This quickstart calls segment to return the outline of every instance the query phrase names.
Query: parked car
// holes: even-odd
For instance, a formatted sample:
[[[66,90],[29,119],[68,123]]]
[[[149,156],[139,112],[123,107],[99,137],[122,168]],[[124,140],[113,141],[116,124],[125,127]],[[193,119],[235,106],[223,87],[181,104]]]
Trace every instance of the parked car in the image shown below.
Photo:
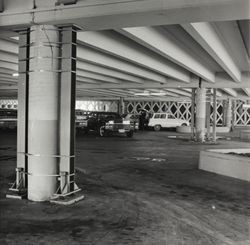
[[[15,109],[0,109],[0,128],[3,129],[16,129],[17,127],[17,110]]]
[[[89,116],[91,112],[90,111],[86,111],[78,109],[76,109],[75,112],[75,124],[76,130],[83,130],[85,133],[88,132],[87,122],[88,120],[88,116]]]
[[[125,120],[129,120],[130,122],[134,124],[135,130],[138,130],[139,128],[139,114],[135,114],[130,113],[126,114],[123,114],[122,116]]]
[[[98,132],[100,136],[105,136],[105,135],[113,133],[124,134],[128,137],[132,137],[135,130],[134,124],[132,123],[128,120],[122,118],[118,113],[110,112],[91,112],[88,118],[87,125],[88,130],[93,130]]]
[[[175,118],[173,114],[169,113],[154,113],[150,119],[149,120],[148,126],[154,128],[155,131],[160,131],[162,127],[163,128],[175,128],[178,126],[189,126],[189,122],[186,120],[179,119]]]

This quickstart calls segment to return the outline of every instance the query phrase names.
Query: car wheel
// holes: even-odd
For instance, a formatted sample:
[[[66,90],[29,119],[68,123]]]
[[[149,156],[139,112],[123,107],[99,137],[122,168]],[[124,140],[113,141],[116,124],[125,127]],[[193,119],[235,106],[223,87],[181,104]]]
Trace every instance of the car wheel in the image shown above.
[[[154,128],[155,131],[160,131],[161,129],[161,125],[155,125]]]
[[[106,136],[105,135],[105,127],[103,126],[102,125],[99,129],[99,135],[102,137]]]
[[[186,125],[188,124],[185,123],[181,124],[181,126],[188,126]]]
[[[132,131],[130,131],[126,133],[126,136],[131,138],[132,136],[133,138],[133,133],[135,132]]]

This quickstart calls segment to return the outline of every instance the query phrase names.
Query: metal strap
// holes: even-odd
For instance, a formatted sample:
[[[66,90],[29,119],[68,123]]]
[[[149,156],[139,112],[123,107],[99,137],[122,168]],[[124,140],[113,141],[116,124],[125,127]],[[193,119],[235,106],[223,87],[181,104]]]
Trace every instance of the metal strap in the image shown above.
[[[76,156],[74,155],[69,156],[67,155],[52,155],[54,154],[50,155],[36,154],[21,152],[17,152],[17,154],[22,154],[27,156],[42,157],[47,157],[62,158],[73,158]]]

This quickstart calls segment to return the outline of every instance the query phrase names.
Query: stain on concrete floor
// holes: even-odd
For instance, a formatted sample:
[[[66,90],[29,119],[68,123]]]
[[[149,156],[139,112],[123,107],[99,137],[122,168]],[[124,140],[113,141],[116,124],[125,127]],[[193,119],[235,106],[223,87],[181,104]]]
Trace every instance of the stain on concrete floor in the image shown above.
[[[199,153],[200,149],[218,148],[218,145],[205,145],[189,144],[181,139],[167,137],[176,133],[166,131],[164,132],[147,132],[135,134],[134,138],[117,137],[99,138],[94,135],[84,136],[80,134],[77,138],[76,160],[77,172],[77,182],[86,196],[85,200],[68,207],[59,206],[48,203],[36,203],[25,200],[21,201],[6,199],[5,195],[9,182],[15,177],[15,152],[16,138],[15,134],[1,132],[0,143],[0,156],[6,156],[10,159],[0,158],[0,244],[54,244],[121,245],[195,245],[248,244],[250,237],[250,183],[197,170]],[[250,147],[249,143],[234,141],[219,140],[219,148]],[[158,162],[139,160],[134,159],[139,156],[151,159],[167,159]]]

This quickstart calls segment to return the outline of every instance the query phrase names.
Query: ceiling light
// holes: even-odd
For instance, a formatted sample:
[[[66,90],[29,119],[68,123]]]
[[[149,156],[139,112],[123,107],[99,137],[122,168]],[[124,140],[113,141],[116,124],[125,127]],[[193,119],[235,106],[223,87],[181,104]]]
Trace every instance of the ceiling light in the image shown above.
[[[157,96],[164,96],[168,94],[165,92],[153,92],[155,93],[151,93],[150,95]]]
[[[143,92],[134,93],[135,96],[150,96],[150,93],[147,91]]]
[[[12,76],[14,77],[18,77],[19,75],[19,73],[13,73]]]
[[[146,91],[142,92],[134,93],[135,96],[163,96],[167,95],[167,93],[163,91],[157,92],[153,92]]]

